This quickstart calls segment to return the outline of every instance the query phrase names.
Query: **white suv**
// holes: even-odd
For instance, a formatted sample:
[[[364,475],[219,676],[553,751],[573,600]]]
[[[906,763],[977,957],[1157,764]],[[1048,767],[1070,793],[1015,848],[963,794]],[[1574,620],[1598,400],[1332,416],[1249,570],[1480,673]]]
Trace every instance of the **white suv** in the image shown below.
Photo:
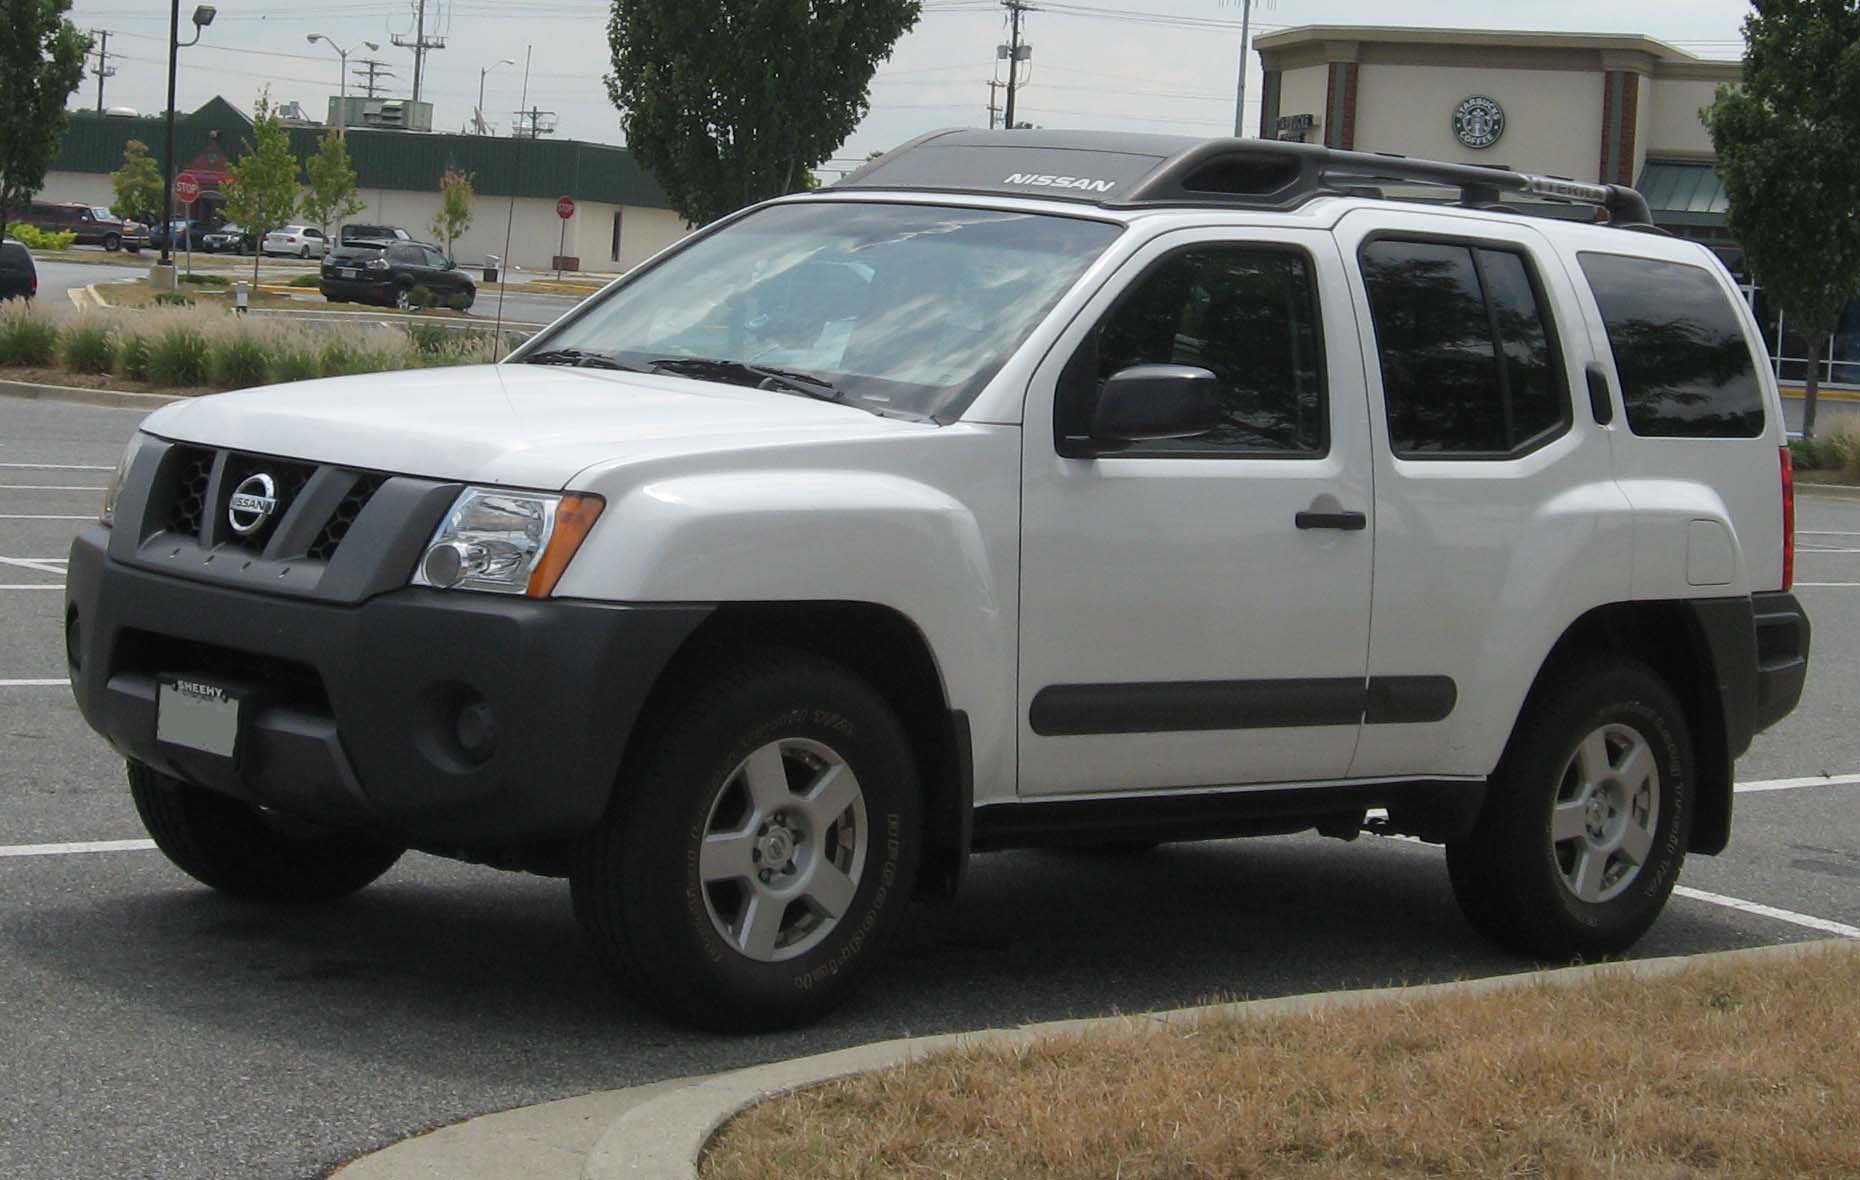
[[[129,759],[133,798],[160,848],[197,879],[240,898],[327,900],[366,886],[408,848],[570,878],[577,915],[621,978],[674,1017],[713,1028],[769,1028],[817,1018],[845,998],[916,896],[949,896],[971,852],[1038,844],[1121,845],[1314,830],[1348,839],[1367,827],[1445,843],[1455,891],[1474,926],[1518,953],[1552,960],[1621,952],[1654,922],[1688,852],[1717,853],[1730,835],[1733,760],[1800,697],[1810,630],[1791,588],[1791,475],[1780,404],[1757,328],[1729,276],[1703,247],[1650,232],[1634,191],[1284,144],[1077,134],[952,132],[908,144],[834,188],[750,208],[666,251],[497,366],[356,377],[190,401],[156,412],[130,446],[103,517],[71,550],[66,628],[74,690],[85,717]],[[1595,206],[1609,225],[1518,214]],[[1445,186],[1451,205],[1382,195]]]

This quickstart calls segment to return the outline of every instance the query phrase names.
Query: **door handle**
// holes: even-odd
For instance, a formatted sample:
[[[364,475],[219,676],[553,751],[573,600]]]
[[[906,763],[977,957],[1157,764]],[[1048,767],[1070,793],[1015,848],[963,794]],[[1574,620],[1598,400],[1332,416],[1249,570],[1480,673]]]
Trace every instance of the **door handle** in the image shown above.
[[[1367,518],[1363,512],[1349,511],[1326,512],[1302,511],[1295,516],[1296,527],[1301,530],[1328,529],[1353,532],[1366,530]]]

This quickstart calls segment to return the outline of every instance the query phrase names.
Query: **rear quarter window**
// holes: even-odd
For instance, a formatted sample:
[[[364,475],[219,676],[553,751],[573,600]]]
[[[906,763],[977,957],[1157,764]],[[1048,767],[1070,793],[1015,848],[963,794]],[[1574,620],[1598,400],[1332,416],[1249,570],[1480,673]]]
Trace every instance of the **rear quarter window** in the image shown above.
[[[1706,268],[1681,263],[1584,252],[1579,259],[1602,315],[1618,373],[1631,432],[1643,437],[1748,438],[1762,434],[1766,421],[1754,352],[1724,285]]]

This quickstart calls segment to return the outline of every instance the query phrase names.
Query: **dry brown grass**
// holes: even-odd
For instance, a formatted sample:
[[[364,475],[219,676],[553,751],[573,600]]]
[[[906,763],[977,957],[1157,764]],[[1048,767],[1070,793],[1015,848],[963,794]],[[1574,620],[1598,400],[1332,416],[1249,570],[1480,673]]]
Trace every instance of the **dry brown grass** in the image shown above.
[[[1130,1032],[963,1051],[763,1104],[732,1121],[706,1157],[705,1180],[833,1180],[852,1177],[1099,1178],[1545,1177],[1549,1178],[1860,1177],[1860,954],[1843,948],[1788,961],[1717,968],[1645,983],[1612,978],[1568,990],[1543,987],[1163,1032]]]
[[[98,293],[111,308],[132,309],[157,307],[156,294],[144,279],[126,281],[95,284]],[[210,307],[224,310],[232,307],[234,300],[230,288],[201,287],[193,284],[177,285],[177,291],[201,307]],[[257,308],[287,308],[321,300],[297,300],[290,296],[253,291],[249,295],[249,306]],[[313,289],[306,294],[317,295]]]

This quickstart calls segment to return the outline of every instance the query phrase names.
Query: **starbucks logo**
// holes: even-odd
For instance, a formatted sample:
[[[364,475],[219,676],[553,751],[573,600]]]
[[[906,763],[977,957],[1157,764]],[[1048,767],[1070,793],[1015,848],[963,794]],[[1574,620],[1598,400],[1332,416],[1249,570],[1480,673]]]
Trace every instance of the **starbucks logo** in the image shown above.
[[[1486,149],[1497,143],[1505,131],[1506,115],[1502,106],[1494,99],[1484,96],[1473,96],[1462,101],[1455,110],[1453,121],[1454,134],[1460,143],[1471,149]]]

